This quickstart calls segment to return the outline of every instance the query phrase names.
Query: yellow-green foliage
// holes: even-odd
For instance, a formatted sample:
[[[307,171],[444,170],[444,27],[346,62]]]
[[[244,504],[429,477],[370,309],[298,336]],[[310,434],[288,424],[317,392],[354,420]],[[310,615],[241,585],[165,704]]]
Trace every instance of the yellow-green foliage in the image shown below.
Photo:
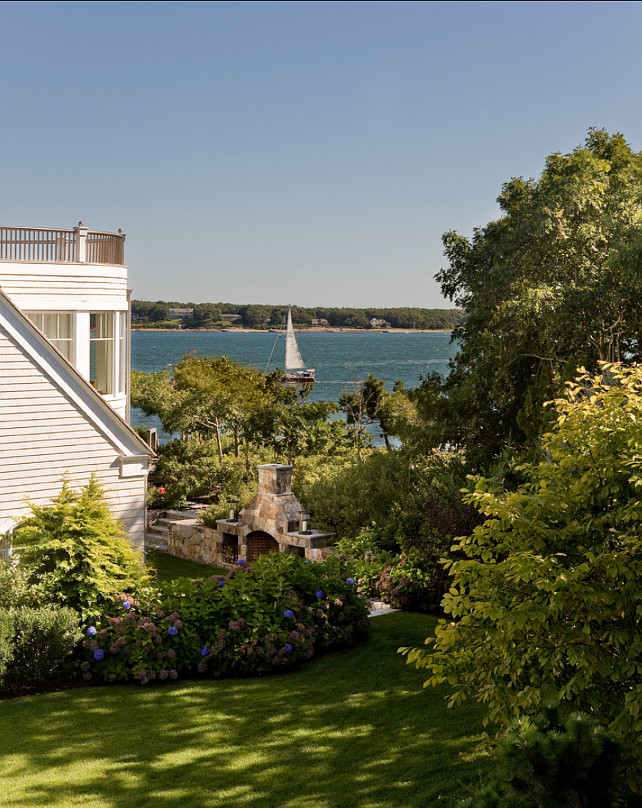
[[[68,481],[64,481],[60,493],[49,505],[41,506],[30,504],[31,516],[24,520],[14,534],[14,544],[18,551],[20,567],[26,570],[31,584],[41,602],[69,606],[77,610],[86,621],[101,613],[102,607],[111,601],[113,595],[123,590],[136,591],[147,582],[141,562],[124,535],[124,528],[111,514],[98,483],[93,477],[80,492],[73,491]]]
[[[484,514],[487,520],[468,537],[460,538],[455,546],[460,559],[449,562],[452,581],[442,605],[458,622],[440,621],[432,649],[403,649],[410,661],[430,672],[427,684],[449,683],[453,687],[452,704],[471,694],[487,705],[489,720],[505,725],[520,712],[533,712],[543,701],[556,701],[590,713],[613,729],[625,733],[639,756],[642,725],[642,635],[640,631],[642,582],[642,367],[625,368],[605,364],[595,377],[583,371],[575,383],[567,385],[566,397],[553,403],[558,417],[551,432],[543,437],[544,458],[539,464],[522,467],[527,481],[513,492],[494,489],[488,480],[481,478],[466,499]]]

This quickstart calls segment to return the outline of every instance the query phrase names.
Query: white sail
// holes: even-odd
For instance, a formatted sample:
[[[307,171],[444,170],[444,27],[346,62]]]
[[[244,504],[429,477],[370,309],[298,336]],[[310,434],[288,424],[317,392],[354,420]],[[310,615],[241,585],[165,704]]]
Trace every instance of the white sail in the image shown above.
[[[293,328],[291,316],[291,310],[288,306],[285,359],[285,370],[288,371],[296,369],[304,368],[304,362],[299,350],[296,340]]]

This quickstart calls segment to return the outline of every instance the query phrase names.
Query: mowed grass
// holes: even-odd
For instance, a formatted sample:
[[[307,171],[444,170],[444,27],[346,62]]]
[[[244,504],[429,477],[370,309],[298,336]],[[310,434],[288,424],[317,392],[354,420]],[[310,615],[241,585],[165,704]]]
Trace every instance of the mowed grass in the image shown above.
[[[407,665],[396,650],[399,645],[420,643],[434,630],[435,618],[415,614],[397,613],[373,618],[370,638],[356,647],[312,661],[300,670],[262,678],[175,682],[152,687],[132,686],[91,687],[20,698],[0,703],[0,804],[5,808],[69,808],[73,806],[123,808],[282,808],[368,808],[454,806],[469,784],[485,772],[485,759],[469,762],[464,755],[472,751],[481,734],[481,713],[476,704],[447,711],[443,691],[422,688],[422,673]]]
[[[164,552],[150,549],[146,553],[146,564],[155,574],[158,581],[170,581],[179,577],[185,577],[197,579],[202,579],[219,574],[224,575],[229,570],[205,564],[176,557]]]

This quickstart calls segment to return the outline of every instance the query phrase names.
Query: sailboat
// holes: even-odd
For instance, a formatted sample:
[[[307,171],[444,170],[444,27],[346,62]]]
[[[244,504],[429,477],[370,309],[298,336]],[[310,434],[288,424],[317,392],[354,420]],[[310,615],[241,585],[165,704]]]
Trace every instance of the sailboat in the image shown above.
[[[298,383],[312,383],[316,382],[314,369],[306,368],[297,343],[292,323],[291,308],[289,305],[288,307],[286,331],[285,362],[285,369],[282,379],[283,382]]]

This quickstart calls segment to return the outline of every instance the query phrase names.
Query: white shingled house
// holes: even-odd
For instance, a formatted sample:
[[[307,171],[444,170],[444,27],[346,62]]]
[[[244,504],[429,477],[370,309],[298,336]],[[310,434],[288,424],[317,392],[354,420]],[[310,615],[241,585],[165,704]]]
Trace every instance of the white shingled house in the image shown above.
[[[71,230],[13,227],[0,227],[0,535],[9,531],[20,517],[30,512],[25,500],[44,505],[59,493],[65,474],[75,488],[84,485],[94,473],[104,490],[113,513],[125,524],[131,544],[142,553],[144,548],[147,472],[153,452],[129,425],[129,296],[124,255],[124,235],[91,231],[81,223]]]

